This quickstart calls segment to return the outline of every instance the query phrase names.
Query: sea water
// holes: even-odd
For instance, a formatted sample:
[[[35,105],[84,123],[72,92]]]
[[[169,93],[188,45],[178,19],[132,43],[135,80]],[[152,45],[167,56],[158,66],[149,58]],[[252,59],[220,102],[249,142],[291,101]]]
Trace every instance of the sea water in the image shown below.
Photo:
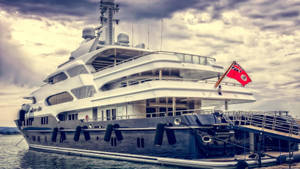
[[[119,161],[103,159],[64,155],[60,154],[40,152],[29,150],[26,142],[21,135],[0,135],[0,168],[3,169],[66,169],[121,169],[172,169],[176,167],[170,167],[155,165],[139,163],[135,163],[123,161]]]

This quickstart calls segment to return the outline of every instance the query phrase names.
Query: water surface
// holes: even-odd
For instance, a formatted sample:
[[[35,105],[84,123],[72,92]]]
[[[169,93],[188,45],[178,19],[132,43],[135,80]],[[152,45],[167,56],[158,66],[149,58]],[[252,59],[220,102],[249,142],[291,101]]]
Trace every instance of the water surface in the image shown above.
[[[0,135],[0,168],[7,169],[14,168],[19,169],[82,169],[175,169],[175,167],[168,167],[164,166],[154,165],[139,163],[135,163],[123,161],[119,161],[103,159],[64,155],[60,154],[39,152],[30,150],[28,150],[28,146],[25,140],[21,141],[16,147],[16,144],[24,138],[20,135],[7,136]]]

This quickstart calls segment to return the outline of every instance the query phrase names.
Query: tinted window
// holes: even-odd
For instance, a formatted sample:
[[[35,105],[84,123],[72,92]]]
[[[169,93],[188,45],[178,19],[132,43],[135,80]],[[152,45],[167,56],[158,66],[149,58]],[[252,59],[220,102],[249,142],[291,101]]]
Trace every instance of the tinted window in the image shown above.
[[[67,70],[67,71],[71,78],[72,77],[73,77],[80,74],[88,74],[88,72],[84,66],[82,65],[79,65],[75,66]]]
[[[55,75],[49,78],[48,81],[50,84],[55,84],[56,83],[67,79],[67,77],[65,73],[61,72],[61,73]]]
[[[53,105],[63,103],[68,102],[73,100],[73,97],[68,93],[66,92],[62,92],[64,93],[61,93],[54,95],[48,97],[46,101],[47,101],[48,105]]]
[[[116,120],[116,109],[112,109],[112,120]]]
[[[110,110],[106,110],[106,114],[107,120],[111,120],[110,115]]]
[[[77,88],[71,90],[71,92],[75,95],[77,99],[81,99],[94,96],[95,91],[96,92],[94,87],[92,86],[85,86]]]

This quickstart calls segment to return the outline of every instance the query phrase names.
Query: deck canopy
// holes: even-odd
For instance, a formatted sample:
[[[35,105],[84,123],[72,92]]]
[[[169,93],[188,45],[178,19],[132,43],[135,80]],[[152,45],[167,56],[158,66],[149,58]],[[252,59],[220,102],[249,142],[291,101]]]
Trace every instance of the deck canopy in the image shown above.
[[[92,65],[96,71],[98,71],[108,67],[111,67],[130,60],[143,55],[151,53],[151,52],[143,50],[133,49],[115,48],[111,48],[98,53],[90,59],[90,60],[86,63]]]

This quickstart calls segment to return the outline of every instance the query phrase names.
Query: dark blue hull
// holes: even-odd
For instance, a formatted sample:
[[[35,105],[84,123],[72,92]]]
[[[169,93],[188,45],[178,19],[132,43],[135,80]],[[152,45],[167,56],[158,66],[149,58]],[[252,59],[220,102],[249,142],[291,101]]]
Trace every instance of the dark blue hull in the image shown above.
[[[92,122],[70,121],[55,123],[54,119],[49,119],[50,122],[48,126],[39,125],[23,126],[21,130],[29,144],[72,148],[110,152],[145,155],[150,156],[163,157],[182,158],[189,159],[215,157],[226,157],[234,155],[234,147],[227,143],[232,139],[233,135],[227,125],[220,122],[213,114],[208,115],[189,115],[173,117],[165,117],[138,119],[134,119]],[[180,120],[180,124],[174,123],[176,118]],[[109,126],[113,126],[110,132],[108,130]],[[158,126],[163,126],[162,130],[158,129]],[[79,126],[80,131],[76,130]],[[35,121],[40,119],[35,118]]]

